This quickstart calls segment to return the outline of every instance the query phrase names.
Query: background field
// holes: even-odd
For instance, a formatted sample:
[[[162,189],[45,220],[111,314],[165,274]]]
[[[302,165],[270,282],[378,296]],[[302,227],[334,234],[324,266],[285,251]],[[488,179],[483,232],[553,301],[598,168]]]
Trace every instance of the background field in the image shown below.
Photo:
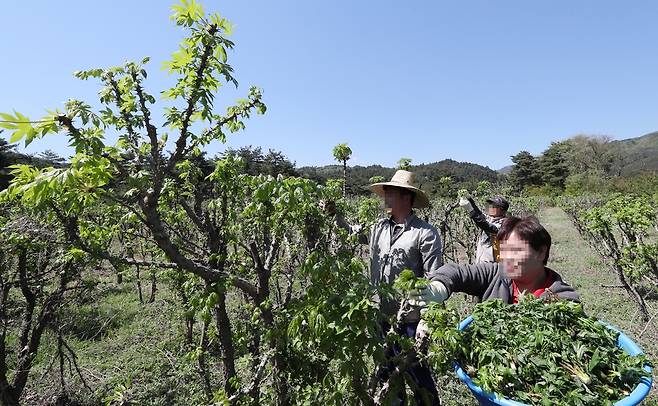
[[[134,283],[129,279],[120,286],[116,284],[114,275],[106,275],[86,305],[69,309],[71,327],[67,338],[77,353],[79,366],[91,390],[85,389],[80,380],[73,377],[68,392],[73,404],[91,405],[101,403],[147,405],[192,404],[203,400],[202,385],[193,363],[181,361],[188,350],[183,344],[185,335],[183,318],[174,293],[161,283],[154,303],[140,305]],[[578,290],[588,313],[619,327],[641,346],[655,363],[658,359],[658,330],[655,318],[649,326],[640,321],[634,306],[620,289],[603,285],[616,285],[615,276],[606,271],[599,258],[580,237],[563,211],[557,208],[543,208],[539,218],[553,236],[553,244],[549,265]],[[55,343],[52,337],[48,337],[33,372],[25,398],[25,404],[54,404],[60,389],[55,366],[46,372],[54,353]],[[445,405],[476,405],[466,388],[452,375],[437,377]],[[459,293],[450,299],[459,305],[465,316],[472,304]],[[645,405],[658,405],[658,391],[654,387]],[[658,313],[658,301],[650,297],[649,304],[652,316]],[[211,379],[219,379],[220,365],[214,365]]]

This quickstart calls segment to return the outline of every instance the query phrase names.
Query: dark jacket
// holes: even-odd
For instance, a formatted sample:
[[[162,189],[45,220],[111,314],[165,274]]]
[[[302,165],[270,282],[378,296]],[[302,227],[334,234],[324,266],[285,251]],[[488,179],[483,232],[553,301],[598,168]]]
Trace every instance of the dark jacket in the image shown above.
[[[513,303],[512,280],[505,276],[501,263],[478,263],[476,264],[447,264],[432,272],[428,276],[431,281],[440,281],[445,285],[449,293],[458,292],[463,292],[476,297],[481,301],[498,298],[507,303]],[[580,302],[579,296],[572,287],[563,281],[560,275],[546,267],[547,271],[553,274],[553,284],[542,294],[541,298],[546,298],[553,293],[560,298]]]

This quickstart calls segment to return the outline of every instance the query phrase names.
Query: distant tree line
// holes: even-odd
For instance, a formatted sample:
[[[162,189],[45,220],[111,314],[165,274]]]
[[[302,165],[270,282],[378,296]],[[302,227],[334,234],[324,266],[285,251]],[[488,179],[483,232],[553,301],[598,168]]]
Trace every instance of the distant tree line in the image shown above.
[[[402,168],[414,171],[422,188],[433,196],[454,197],[460,189],[475,190],[482,181],[503,186],[514,194],[537,195],[577,195],[585,193],[644,191],[650,193],[658,192],[658,172],[644,162],[658,160],[658,134],[643,140],[614,141],[608,136],[578,135],[565,140],[552,142],[538,157],[524,150],[512,156],[513,167],[505,175],[480,165],[448,159],[433,163],[413,165],[411,158],[401,158],[396,169],[379,165],[359,166],[347,166],[351,153],[347,144],[339,144],[334,156],[340,164],[334,165],[298,167],[281,152],[270,149],[265,153],[261,147],[247,146],[235,149],[230,148],[213,158],[201,157],[210,173],[216,160],[230,156],[238,158],[243,162],[243,172],[249,175],[301,176],[325,185],[328,179],[342,179],[345,183],[345,194],[364,195],[369,194],[367,184],[390,179],[396,170]],[[5,189],[11,179],[9,166],[17,164],[29,164],[38,167],[62,167],[67,165],[66,160],[49,149],[34,156],[17,152],[14,146],[0,136],[0,190]]]
[[[449,160],[442,161],[428,164],[412,165],[407,162],[398,163],[398,167],[405,167],[414,172],[421,187],[429,194],[449,197],[456,194],[459,188],[475,189],[480,181],[487,181],[493,183],[499,182],[501,178],[496,171],[480,165]],[[357,195],[368,194],[367,185],[377,181],[389,180],[395,172],[396,168],[384,167],[380,165],[358,166],[347,167],[347,181],[346,188],[348,194]],[[328,179],[337,179],[342,178],[343,165],[328,165],[319,167],[311,166],[298,168],[300,175],[324,184]],[[451,188],[444,188],[445,178],[450,178]]]
[[[282,152],[269,149],[267,153],[263,153],[261,147],[252,147],[251,145],[237,149],[229,149],[221,155],[225,157],[229,155],[239,158],[243,161],[244,168],[244,172],[250,175],[254,176],[262,174],[276,176],[280,174],[287,176],[299,176],[295,166]]]
[[[562,194],[575,195],[585,193],[645,191],[651,193],[658,191],[658,176],[649,167],[642,171],[628,171],[634,157],[619,141],[612,141],[610,137],[600,136],[577,135],[566,140],[553,142],[539,156],[534,156],[527,151],[522,151],[511,157],[514,164],[506,179],[514,192],[535,195],[558,195]]]
[[[243,164],[243,172],[249,175],[255,176],[260,174],[276,176],[280,174],[287,176],[298,176],[299,174],[294,164],[281,152],[270,149],[265,154],[260,147],[249,146],[236,149],[229,148],[218,156],[213,158],[207,158],[204,153],[199,159],[205,161],[202,165],[208,173],[212,171],[212,163],[219,159],[231,156],[242,159]],[[28,164],[38,168],[51,167],[59,168],[67,165],[67,160],[55,152],[49,149],[35,155],[25,154],[16,151],[16,145],[9,143],[0,135],[0,190],[6,189],[12,177],[10,166],[20,164]]]

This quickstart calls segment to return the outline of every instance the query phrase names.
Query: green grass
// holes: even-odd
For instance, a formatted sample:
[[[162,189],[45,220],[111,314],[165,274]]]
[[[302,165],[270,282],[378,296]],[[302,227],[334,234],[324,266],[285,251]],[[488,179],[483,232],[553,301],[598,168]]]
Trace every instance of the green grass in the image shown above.
[[[203,397],[201,382],[195,368],[196,363],[182,359],[189,350],[185,345],[182,316],[177,300],[161,283],[156,302],[148,304],[140,304],[134,284],[125,283],[120,287],[105,279],[99,288],[112,290],[112,294],[99,294],[93,303],[69,309],[74,316],[70,320],[75,326],[65,339],[76,352],[78,363],[86,381],[92,391],[85,389],[79,377],[66,368],[69,399],[76,400],[71,404],[90,405],[106,404],[159,405],[184,404],[200,404]],[[23,399],[26,404],[53,404],[60,392],[58,363],[47,373],[46,368],[55,352],[55,339],[49,336],[44,339],[42,350],[44,362],[38,363],[33,369],[29,386]],[[210,363],[217,372],[222,369]]]

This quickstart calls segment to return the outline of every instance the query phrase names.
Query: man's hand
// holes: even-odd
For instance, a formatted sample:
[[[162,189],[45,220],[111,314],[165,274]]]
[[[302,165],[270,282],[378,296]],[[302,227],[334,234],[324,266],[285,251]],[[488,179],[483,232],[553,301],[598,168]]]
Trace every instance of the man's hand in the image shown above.
[[[432,302],[441,303],[449,297],[449,293],[446,287],[442,282],[436,281],[432,281],[425,287],[420,289],[416,289],[409,292],[409,303],[414,306],[423,307],[427,307]]]
[[[470,200],[464,197],[461,197],[459,201],[459,206],[461,207],[468,212],[470,212],[474,209],[472,204],[471,204]]]

